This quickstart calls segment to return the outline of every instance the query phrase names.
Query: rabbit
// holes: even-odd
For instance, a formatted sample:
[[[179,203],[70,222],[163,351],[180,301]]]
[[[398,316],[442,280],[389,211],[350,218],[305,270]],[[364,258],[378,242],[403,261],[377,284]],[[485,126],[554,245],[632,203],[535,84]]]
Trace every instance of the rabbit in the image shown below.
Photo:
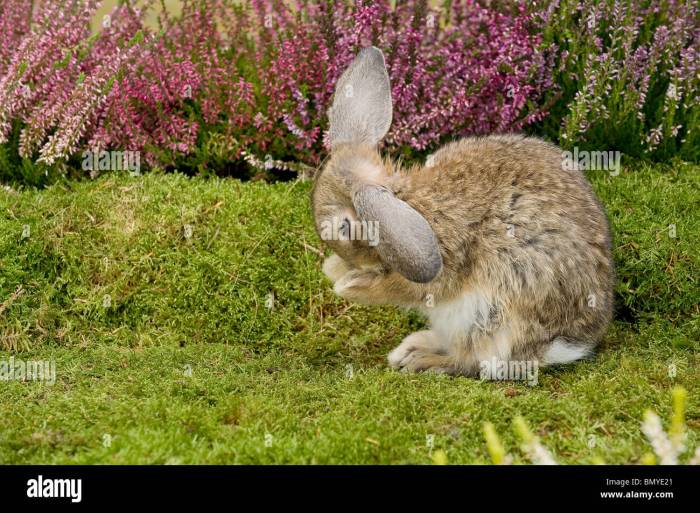
[[[333,252],[323,263],[323,272],[333,283],[335,293],[348,300],[365,304],[391,304],[423,312],[430,328],[408,335],[388,356],[389,367],[410,372],[431,371],[454,375],[479,376],[486,362],[536,361],[539,366],[564,364],[592,356],[612,317],[614,273],[609,223],[602,207],[583,174],[572,161],[564,162],[562,149],[539,139],[520,135],[471,136],[446,144],[427,159],[427,165],[404,167],[379,155],[378,145],[390,128],[392,117],[391,87],[383,55],[376,47],[363,48],[337,82],[332,104],[328,111],[330,154],[315,176],[311,197],[316,230]],[[376,237],[369,237],[373,225]]]

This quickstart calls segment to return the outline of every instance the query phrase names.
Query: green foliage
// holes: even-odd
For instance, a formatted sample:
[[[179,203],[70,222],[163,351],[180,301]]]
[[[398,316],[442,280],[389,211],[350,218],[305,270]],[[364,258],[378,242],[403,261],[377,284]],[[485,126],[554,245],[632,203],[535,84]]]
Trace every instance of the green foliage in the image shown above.
[[[0,144],[0,179],[3,183],[16,184],[23,186],[38,187],[43,187],[50,183],[54,182],[60,177],[64,175],[65,171],[68,167],[64,165],[60,165],[48,166],[41,163],[37,163],[30,159],[21,157],[18,152],[19,135],[20,131],[18,126],[16,125],[7,144]],[[71,173],[74,175],[78,173]]]
[[[635,315],[646,320],[660,316],[672,323],[692,322],[694,327],[690,335],[700,339],[700,309],[700,255],[697,250],[700,246],[700,174],[698,166],[681,162],[670,164],[637,163],[624,169],[620,176],[615,177],[602,172],[593,172],[589,175],[612,222],[618,289],[623,305],[631,308]]]

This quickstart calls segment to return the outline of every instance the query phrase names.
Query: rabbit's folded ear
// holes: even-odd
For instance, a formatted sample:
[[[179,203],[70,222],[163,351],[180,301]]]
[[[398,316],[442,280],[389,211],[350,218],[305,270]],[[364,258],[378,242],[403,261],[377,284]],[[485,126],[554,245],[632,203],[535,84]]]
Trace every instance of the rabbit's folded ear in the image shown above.
[[[378,223],[378,242],[376,249],[383,262],[410,281],[424,284],[432,281],[442,268],[442,258],[436,237],[431,227],[424,217],[405,202],[395,197],[393,193],[381,186],[373,185],[362,185],[353,193],[353,204],[361,221]]]
[[[332,106],[328,112],[330,124],[329,139],[332,147],[340,143],[349,143],[375,145],[386,135],[391,124],[392,114],[391,87],[382,52],[374,46],[362,49],[337,82]]]

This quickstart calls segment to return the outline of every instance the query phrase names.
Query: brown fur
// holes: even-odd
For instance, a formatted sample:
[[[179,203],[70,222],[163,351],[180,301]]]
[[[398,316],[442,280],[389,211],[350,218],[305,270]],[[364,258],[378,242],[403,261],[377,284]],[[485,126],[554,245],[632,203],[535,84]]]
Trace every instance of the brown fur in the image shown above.
[[[371,304],[392,304],[417,308],[430,316],[439,308],[463,300],[469,308],[464,314],[477,316],[462,333],[434,326],[431,330],[410,335],[399,348],[402,354],[389,357],[392,365],[412,371],[431,369],[447,372],[475,375],[482,360],[491,354],[509,360],[544,360],[553,340],[585,352],[594,348],[605,332],[613,311],[613,268],[609,227],[603,210],[582,172],[564,170],[562,149],[538,139],[515,135],[503,135],[465,139],[446,145],[429,158],[430,166],[413,166],[407,169],[381,157],[375,144],[343,142],[334,145],[330,158],[317,177],[311,197],[317,229],[335,217],[346,217],[354,222],[360,221],[354,207],[353,196],[362,185],[370,184],[382,187],[414,209],[428,222],[437,240],[443,267],[428,284],[411,281],[391,268],[366,240],[326,240],[335,253],[324,264],[324,272],[333,281],[336,292],[349,300]],[[364,84],[356,77],[350,76],[344,80]]]
[[[612,312],[613,270],[608,223],[599,203],[581,172],[562,170],[562,150],[536,139],[512,135],[465,139],[445,146],[433,156],[434,165],[403,170],[382,159],[375,149],[367,147],[345,147],[335,151],[317,179],[312,196],[317,225],[343,208],[352,214],[351,192],[356,184],[368,180],[386,187],[426,218],[439,240],[444,268],[432,283],[424,284],[410,282],[397,273],[385,270],[375,251],[363,241],[326,241],[343,259],[335,261],[342,269],[327,269],[330,278],[342,287],[342,295],[349,300],[373,304],[393,304],[422,308],[430,294],[436,304],[456,298],[461,292],[476,288],[486,290],[499,306],[498,316],[519,327],[512,341],[511,359],[531,359],[540,357],[553,338],[560,337],[594,346],[604,334]],[[473,369],[477,362],[468,362],[468,350],[458,357],[457,367]],[[595,307],[587,306],[591,295],[595,298]]]

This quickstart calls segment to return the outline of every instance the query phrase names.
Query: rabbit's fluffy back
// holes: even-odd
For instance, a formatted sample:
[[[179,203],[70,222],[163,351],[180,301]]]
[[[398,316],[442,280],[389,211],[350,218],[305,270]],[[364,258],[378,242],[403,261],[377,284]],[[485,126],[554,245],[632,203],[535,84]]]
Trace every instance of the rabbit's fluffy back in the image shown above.
[[[601,338],[612,315],[613,303],[613,269],[608,221],[599,202],[581,172],[564,170],[561,149],[538,139],[509,135],[465,139],[446,145],[430,157],[429,166],[392,173],[388,185],[395,194],[422,214],[431,225],[440,243],[444,268],[431,288],[438,305],[456,301],[463,294],[478,293],[489,305],[489,315],[478,313],[481,331],[501,326],[505,314],[513,333],[507,334],[512,346],[511,354],[521,352],[524,357],[543,358],[553,339],[592,346]],[[425,308],[430,317],[444,316],[444,312]],[[515,328],[522,319],[522,330]]]

